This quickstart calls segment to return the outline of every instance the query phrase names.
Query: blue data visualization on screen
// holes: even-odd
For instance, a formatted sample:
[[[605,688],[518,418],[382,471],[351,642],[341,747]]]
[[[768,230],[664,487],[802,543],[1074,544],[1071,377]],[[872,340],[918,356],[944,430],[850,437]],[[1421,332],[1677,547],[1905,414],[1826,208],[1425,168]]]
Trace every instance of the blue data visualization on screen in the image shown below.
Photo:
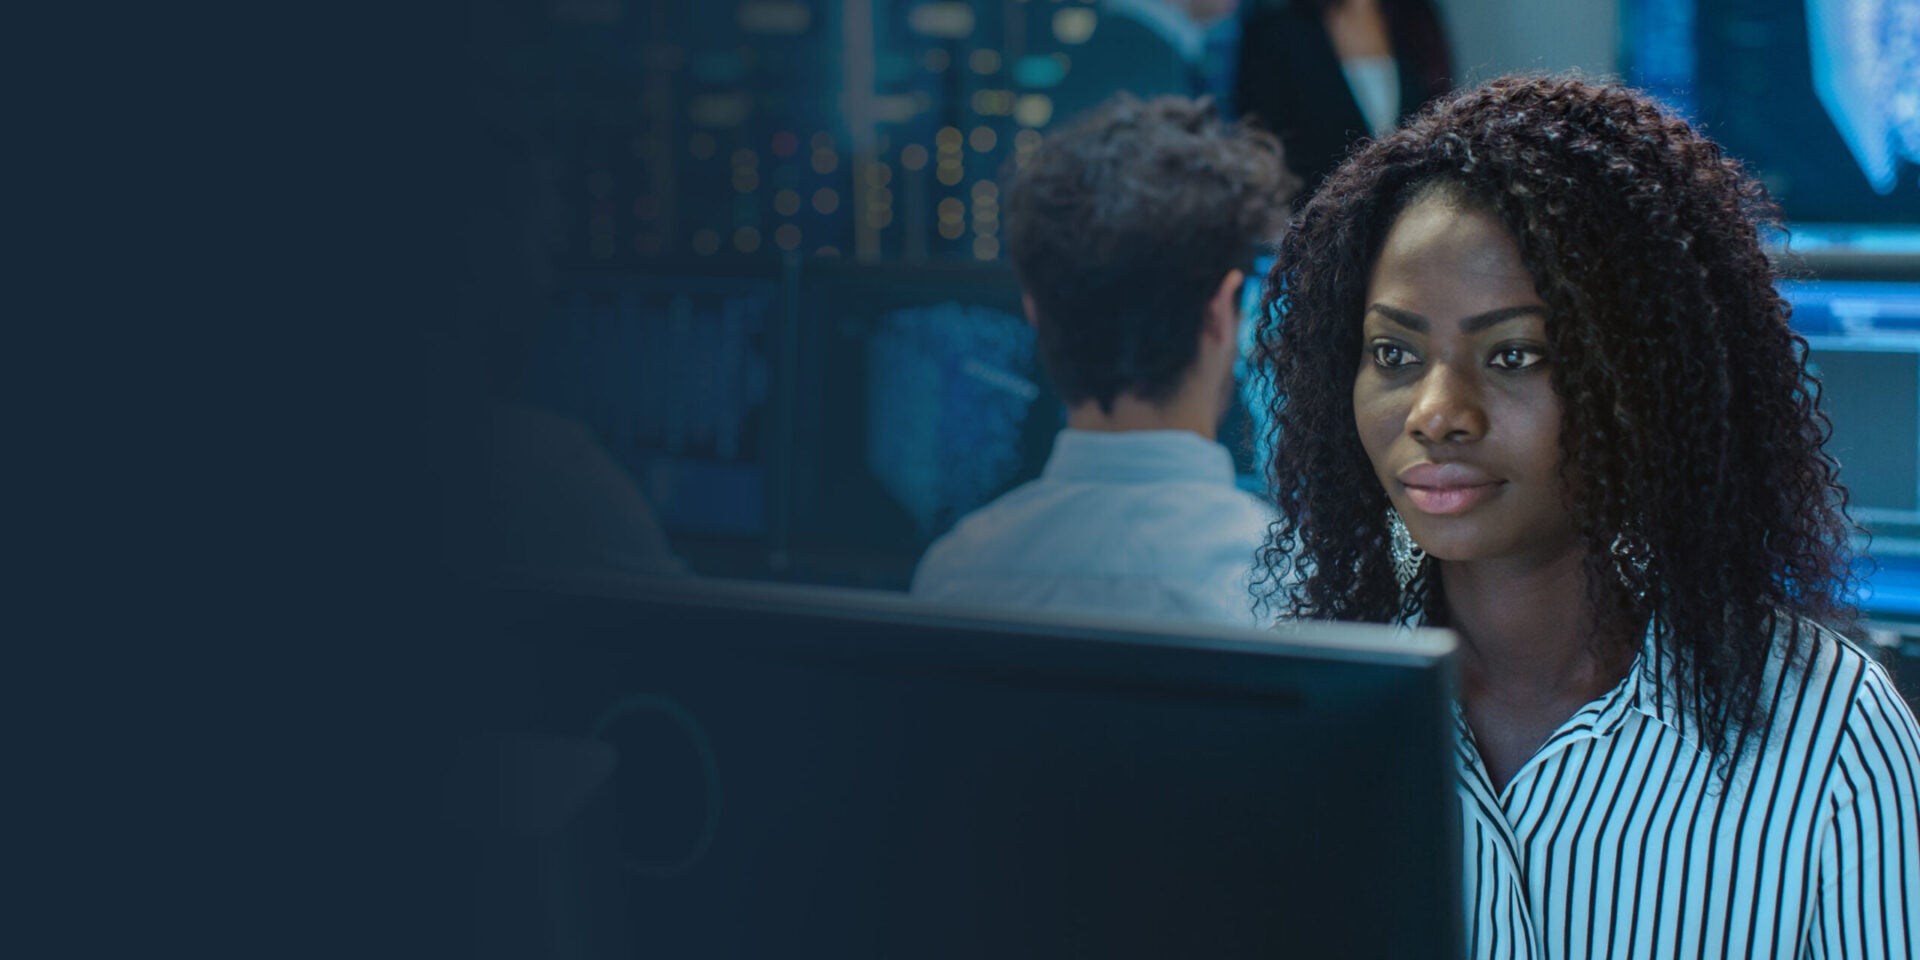
[[[1908,179],[1920,176],[1920,115],[1920,1],[1904,0],[1806,0],[1808,39],[1814,90],[1857,165],[1876,194],[1892,194],[1900,185],[1902,165],[1906,166]]]
[[[586,277],[568,281],[531,352],[524,388],[525,400],[585,424],[629,474],[669,532],[752,538],[766,531],[768,479],[763,448],[771,375],[768,346],[780,293],[776,282],[747,277],[684,276],[680,277]]]
[[[1065,413],[1041,371],[1034,332],[1024,316],[1019,288],[1008,267],[998,264],[815,264],[803,278],[800,315],[797,444],[793,501],[793,557],[810,575],[859,586],[904,586],[921,552],[962,517],[1040,473]]]
[[[896,310],[882,316],[867,347],[867,465],[888,492],[907,510],[922,537],[930,538],[1008,484],[1022,464],[1021,431],[1040,389],[1031,377],[1035,335],[1021,318],[989,307],[946,301],[934,305]]]
[[[1758,176],[1792,221],[1920,226],[1920,0],[1628,0],[1622,7],[1622,62],[1628,81],[1653,93],[1689,118]]]

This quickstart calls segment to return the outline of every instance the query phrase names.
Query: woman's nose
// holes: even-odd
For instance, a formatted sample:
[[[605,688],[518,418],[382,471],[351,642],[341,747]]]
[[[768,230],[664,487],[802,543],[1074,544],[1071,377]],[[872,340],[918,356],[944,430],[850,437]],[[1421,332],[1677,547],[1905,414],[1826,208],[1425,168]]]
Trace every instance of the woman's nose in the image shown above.
[[[1445,365],[1435,364],[1415,387],[1416,395],[1408,416],[1407,427],[1414,439],[1430,444],[1472,442],[1486,435],[1487,423],[1478,385],[1471,376],[1462,374]]]

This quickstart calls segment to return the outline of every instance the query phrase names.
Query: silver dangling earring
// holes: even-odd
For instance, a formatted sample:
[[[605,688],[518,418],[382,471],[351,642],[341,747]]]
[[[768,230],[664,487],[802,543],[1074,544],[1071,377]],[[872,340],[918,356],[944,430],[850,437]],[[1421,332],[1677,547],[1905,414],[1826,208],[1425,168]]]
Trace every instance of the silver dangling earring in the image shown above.
[[[1643,539],[1636,534],[1622,530],[1612,541],[1609,551],[1614,560],[1616,575],[1622,586],[1637,600],[1644,600],[1646,595],[1646,583],[1650,567],[1649,548]]]
[[[1413,538],[1397,511],[1389,506],[1387,513],[1390,552],[1394,567],[1394,573],[1400,588],[1403,593],[1418,575],[1427,556],[1426,552]]]

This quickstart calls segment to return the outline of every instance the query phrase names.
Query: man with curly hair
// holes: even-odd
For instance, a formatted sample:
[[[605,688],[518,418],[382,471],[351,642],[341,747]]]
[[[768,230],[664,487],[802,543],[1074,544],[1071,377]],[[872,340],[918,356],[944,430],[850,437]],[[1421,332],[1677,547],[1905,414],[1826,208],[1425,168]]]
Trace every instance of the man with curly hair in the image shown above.
[[[1280,515],[1266,549],[1265,597],[1289,616],[1450,626],[1460,637],[1457,761],[1469,955],[1477,957],[1915,957],[1920,947],[1920,733],[1920,727],[1871,653],[1853,643],[1846,507],[1813,377],[1759,237],[1774,212],[1759,184],[1683,121],[1634,91],[1561,78],[1506,78],[1448,98],[1346,160],[1303,210],[1276,259],[1258,354],[1276,392],[1270,474]]]
[[[1261,500],[1236,488],[1231,454],[1215,437],[1231,399],[1238,348],[1243,265],[1279,232],[1293,184],[1273,136],[1219,119],[1209,101],[1170,97],[1143,102],[1123,93],[1045,141],[1017,172],[1006,190],[1007,243],[1047,374],[1068,406],[1068,427],[1058,435],[1042,475],[967,517],[931,547],[916,569],[911,591],[921,597],[987,606],[1087,611],[1245,624],[1253,622],[1249,578],[1271,514]]]

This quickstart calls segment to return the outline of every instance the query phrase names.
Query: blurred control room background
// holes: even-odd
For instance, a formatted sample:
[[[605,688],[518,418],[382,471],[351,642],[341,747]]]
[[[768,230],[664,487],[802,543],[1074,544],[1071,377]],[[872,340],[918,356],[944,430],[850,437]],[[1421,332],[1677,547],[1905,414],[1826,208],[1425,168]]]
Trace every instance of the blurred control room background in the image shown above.
[[[491,323],[487,351],[496,410],[490,497],[461,550],[507,562],[903,589],[922,550],[962,515],[1037,474],[1064,415],[1043,381],[1002,244],[999,182],[1058,125],[1113,91],[1206,93],[1236,116],[1260,93],[1241,54],[1261,19],[1287,16],[1288,0],[1174,4],[1148,0],[557,0],[520,12],[481,16],[474,36],[490,183],[478,229],[511,239],[503,259],[472,263]],[[1512,71],[1576,71],[1640,85],[1695,121],[1763,178],[1789,225],[1774,241],[1798,325],[1822,374],[1835,454],[1872,543],[1862,601],[1876,629],[1920,635],[1920,0],[1437,0],[1384,5],[1413,23],[1426,10],[1427,76],[1455,87]],[[1171,17],[1192,69],[1171,78],[1149,60],[1107,49],[1127,31]],[[1248,488],[1258,491],[1257,398],[1245,391],[1224,432]],[[1353,109],[1339,74],[1293,98]],[[1247,286],[1249,322],[1260,291]]]

